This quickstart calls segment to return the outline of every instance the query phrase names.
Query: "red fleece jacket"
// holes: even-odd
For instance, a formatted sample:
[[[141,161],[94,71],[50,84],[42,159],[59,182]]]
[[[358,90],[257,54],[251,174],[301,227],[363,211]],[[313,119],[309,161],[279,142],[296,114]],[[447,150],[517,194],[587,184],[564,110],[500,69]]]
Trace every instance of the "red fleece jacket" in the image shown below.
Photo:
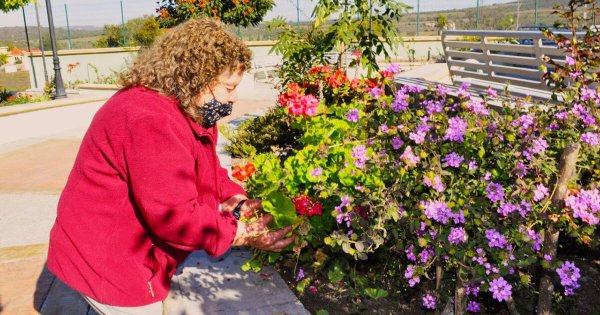
[[[242,188],[230,180],[225,169],[221,167],[216,153],[217,127],[206,129],[197,124],[180,110],[176,100],[139,86],[118,92],[97,112],[83,140],[73,168],[59,201],[56,221],[51,231],[47,266],[57,277],[76,290],[102,303],[118,306],[141,306],[165,299],[170,289],[170,281],[179,263],[183,261],[192,250],[205,250],[209,255],[218,256],[227,251],[235,236],[238,221],[228,212],[218,212],[219,204],[236,194],[245,194]]]

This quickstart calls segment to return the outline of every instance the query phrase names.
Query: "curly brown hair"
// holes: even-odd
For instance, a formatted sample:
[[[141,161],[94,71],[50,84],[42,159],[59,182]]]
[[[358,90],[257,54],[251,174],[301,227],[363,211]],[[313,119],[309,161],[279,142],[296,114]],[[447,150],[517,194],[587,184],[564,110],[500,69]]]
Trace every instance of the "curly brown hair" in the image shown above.
[[[121,75],[121,85],[125,88],[136,86],[144,86],[170,96],[175,96],[179,101],[179,106],[196,121],[202,121],[200,114],[196,109],[195,99],[199,94],[215,83],[219,75],[228,71],[245,71],[249,69],[252,52],[240,39],[226,31],[224,27],[217,21],[206,18],[198,18],[186,22],[172,29],[160,38],[149,48],[138,56],[131,67]]]

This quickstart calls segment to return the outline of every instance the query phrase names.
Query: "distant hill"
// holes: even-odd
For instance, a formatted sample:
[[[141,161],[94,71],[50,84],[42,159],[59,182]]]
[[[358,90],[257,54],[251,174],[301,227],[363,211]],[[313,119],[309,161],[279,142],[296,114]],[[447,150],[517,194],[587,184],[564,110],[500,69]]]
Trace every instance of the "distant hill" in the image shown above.
[[[24,27],[0,27],[0,46],[6,46],[9,44],[22,48],[26,47],[26,36]],[[71,39],[85,38],[94,37],[102,35],[103,27],[93,26],[74,26],[70,28]],[[35,43],[36,47],[37,47],[38,34],[37,27],[28,25],[27,29],[29,33],[30,42]],[[54,29],[58,40],[67,40],[67,29],[64,27],[58,27]],[[48,27],[40,27],[43,38],[47,38],[49,33]]]

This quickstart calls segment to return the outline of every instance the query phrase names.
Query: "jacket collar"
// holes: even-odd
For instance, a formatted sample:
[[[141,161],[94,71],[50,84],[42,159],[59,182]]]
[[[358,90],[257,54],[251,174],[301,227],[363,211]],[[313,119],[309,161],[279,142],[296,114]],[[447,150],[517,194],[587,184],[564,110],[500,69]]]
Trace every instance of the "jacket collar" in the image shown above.
[[[190,116],[185,113],[184,114],[185,116],[187,121],[195,135],[198,137],[208,136],[214,139],[214,135],[218,132],[217,125],[216,123],[213,127],[205,128],[193,120]]]

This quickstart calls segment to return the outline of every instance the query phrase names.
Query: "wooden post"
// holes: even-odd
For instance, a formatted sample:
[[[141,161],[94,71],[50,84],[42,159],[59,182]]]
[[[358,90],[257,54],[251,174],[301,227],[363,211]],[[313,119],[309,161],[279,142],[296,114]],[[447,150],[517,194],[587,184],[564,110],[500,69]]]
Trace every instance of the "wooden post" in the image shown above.
[[[461,278],[461,273],[459,268],[456,275],[456,281],[454,302],[454,314],[457,315],[465,314],[467,305],[467,296],[465,286]]]
[[[555,191],[552,197],[551,203],[553,208],[560,208],[564,207],[564,199],[566,196],[569,181],[574,172],[580,148],[580,143],[570,143],[565,148],[560,158],[559,167],[559,173],[557,178]],[[551,315],[552,303],[553,286],[551,280],[551,273],[547,270],[543,270],[539,285],[538,312],[539,315]],[[543,255],[549,255],[553,261],[556,256],[559,234],[555,227],[551,225],[543,232]]]

